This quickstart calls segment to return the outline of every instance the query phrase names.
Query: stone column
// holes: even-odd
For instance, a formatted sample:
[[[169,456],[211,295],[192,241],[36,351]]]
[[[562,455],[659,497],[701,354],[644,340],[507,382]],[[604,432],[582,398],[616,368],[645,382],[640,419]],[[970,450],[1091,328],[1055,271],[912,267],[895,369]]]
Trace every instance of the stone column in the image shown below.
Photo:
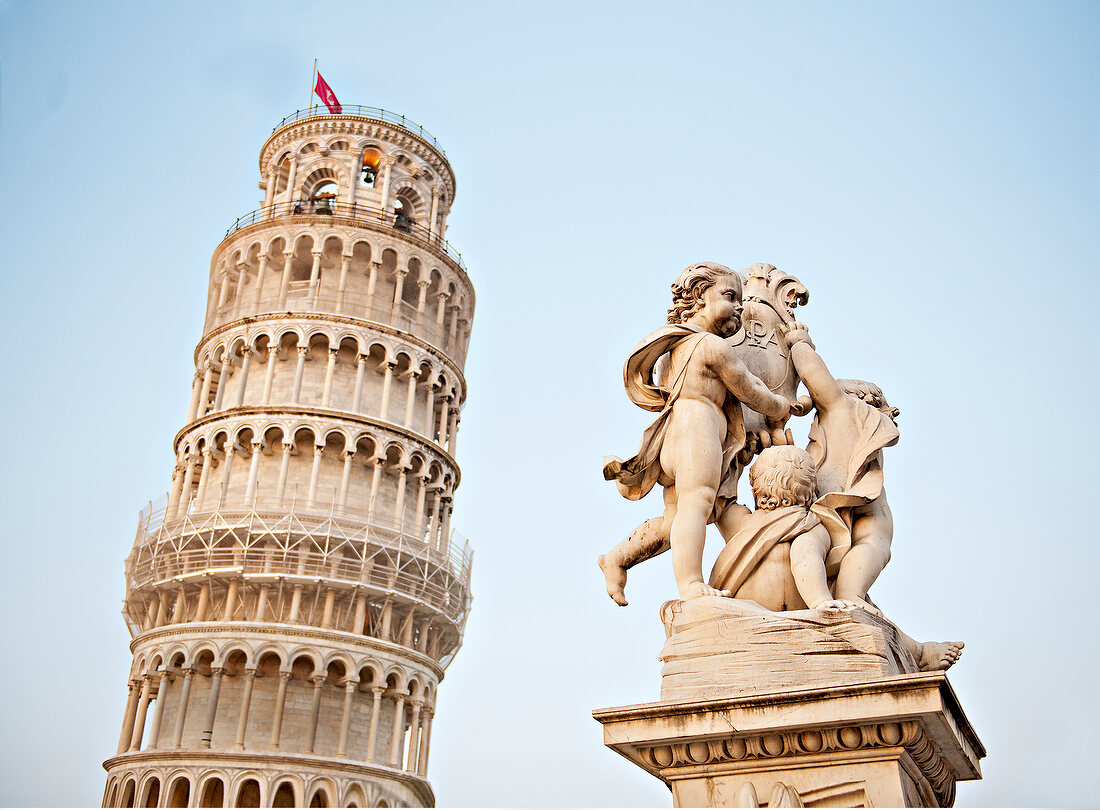
[[[200,458],[195,454],[188,454],[186,458],[186,469],[183,482],[181,497],[177,507],[177,517],[181,517],[188,513],[193,489],[193,481],[197,459]]]
[[[360,403],[364,379],[367,356],[360,353],[357,357],[357,364],[355,385],[352,400],[352,405],[351,410],[356,413],[361,413]]]
[[[440,541],[439,540],[440,549],[446,551],[449,546],[450,524],[451,515],[453,511],[453,498],[449,497],[445,497],[442,506],[442,521]]]
[[[206,413],[209,401],[213,367],[211,360],[209,358],[204,361],[203,368],[203,379],[199,401],[192,420],[193,421]]]
[[[393,375],[393,370],[395,366],[394,361],[388,360],[384,363],[385,366],[384,377],[379,410],[379,416],[383,421],[388,421],[387,415]]]
[[[325,680],[325,676],[322,675],[313,677],[313,692],[311,708],[309,732],[307,738],[306,746],[303,753],[308,754],[313,754],[315,747],[321,701],[321,691]]]
[[[367,304],[368,308],[373,308],[374,304],[374,296],[376,288],[377,279],[381,266],[380,261],[371,261],[369,265],[367,296],[368,300]]]
[[[453,352],[455,347],[456,333],[460,307],[456,305],[450,306],[451,316],[448,335],[447,348]]]
[[[184,669],[184,680],[179,704],[177,712],[173,743],[173,748],[178,749],[182,746],[182,738],[188,709],[193,677],[195,670],[190,668]]]
[[[219,697],[224,669],[220,667],[213,667],[212,672],[212,681],[207,704],[207,712],[204,723],[200,743],[201,747],[210,748],[212,744],[212,735],[215,722]]]
[[[433,422],[435,398],[435,392],[439,388],[438,384],[429,381],[426,385],[425,420],[423,435],[430,440],[433,438]]]
[[[319,291],[320,263],[323,254],[321,250],[311,250],[312,258],[312,263],[309,284],[310,305],[311,309],[315,309]]]
[[[235,405],[238,409],[243,406],[245,397],[246,389],[253,351],[251,345],[245,345],[242,350],[242,363],[241,367],[239,389]]]
[[[288,681],[291,677],[291,673],[286,671],[279,671],[280,681],[275,703],[275,713],[273,718],[272,729],[269,741],[269,746],[271,750],[278,751],[280,748],[280,740],[282,723],[284,714]]]
[[[410,738],[408,754],[406,760],[405,771],[411,773],[415,773],[417,761],[419,740],[418,737],[420,730],[420,718],[421,708],[424,703],[420,700],[414,700],[412,703],[412,715],[410,725]]]
[[[423,727],[420,738],[420,748],[418,758],[417,774],[422,777],[426,777],[432,719],[435,711],[430,707],[425,707],[425,711],[423,723]]]
[[[345,692],[339,739],[338,746],[337,757],[342,758],[346,758],[346,751],[353,701],[358,684],[357,680],[345,679]]]
[[[266,608],[268,600],[268,596],[270,591],[270,583],[263,583],[260,588],[260,592],[257,599],[257,606],[254,621],[258,622],[262,622],[266,620]]]
[[[416,321],[418,325],[422,323],[426,305],[427,290],[430,285],[430,279],[420,278],[417,283],[419,289],[418,293],[418,297]]]
[[[349,254],[341,254],[341,264],[337,295],[337,311],[342,313],[346,291],[346,284],[350,266],[353,256]]]
[[[391,318],[396,319],[401,310],[404,281],[408,273],[408,269],[399,267],[395,269],[395,287],[394,296],[391,307]]]
[[[372,689],[373,696],[371,717],[369,726],[367,750],[366,754],[365,761],[370,762],[374,761],[374,755],[378,725],[381,708],[381,701],[384,690],[385,691],[384,687],[378,686],[374,686]]]
[[[445,291],[440,291],[437,295],[437,299],[436,322],[437,330],[441,336],[444,323],[445,310],[446,302],[449,297],[449,293]]]
[[[124,718],[116,754],[122,754],[128,749],[132,737],[140,694],[143,683],[141,679],[131,679],[128,683],[128,694],[124,714]]]
[[[297,352],[298,358],[295,373],[291,397],[291,403],[300,404],[302,382],[303,380],[305,359],[309,351],[308,346],[297,346]]]
[[[458,407],[449,407],[449,421],[447,433],[447,448],[449,453],[454,456],[456,448],[456,436],[460,410]]]
[[[294,199],[294,187],[296,179],[296,175],[298,160],[298,155],[292,156],[288,172],[288,179],[286,193],[286,201],[291,204]]]
[[[223,621],[231,621],[236,608],[236,604],[238,600],[239,587],[239,583],[238,579],[234,578],[229,580],[227,587],[226,601],[225,602],[221,619]]]
[[[346,510],[349,483],[353,460],[355,454],[355,450],[344,450],[344,457],[342,477],[338,498],[338,506],[341,511]]]
[[[391,169],[394,163],[394,158],[388,156],[384,156],[380,159],[379,168],[383,174],[383,178],[380,203],[381,209],[381,218],[384,220],[386,210],[388,205],[391,176]]]
[[[442,397],[438,430],[438,443],[441,447],[446,446],[447,440],[448,419],[450,404],[453,400],[452,396],[448,395]]]
[[[276,491],[276,496],[280,504],[285,500],[285,490],[288,478],[290,458],[294,445],[285,441],[282,445],[282,455],[279,476]]]
[[[195,622],[202,622],[206,620],[210,597],[210,582],[204,582],[200,589],[200,593],[194,619]]]
[[[245,746],[244,744],[251,701],[255,678],[257,671],[255,668],[246,668],[245,673],[246,677],[234,745],[234,750],[244,750]]]
[[[231,371],[232,365],[225,353],[220,359],[219,374],[219,378],[215,393],[214,401],[211,412],[221,410],[225,390]]]
[[[232,469],[232,466],[236,448],[234,444],[229,443],[225,450],[224,468],[218,505],[219,509],[223,505],[228,491]]]
[[[328,353],[328,360],[323,388],[322,399],[321,405],[326,408],[330,406],[333,379],[336,362],[337,362],[338,348],[329,348]]]
[[[308,506],[315,506],[316,500],[319,477],[321,460],[324,450],[324,445],[314,445],[314,455],[309,486],[308,497]]]
[[[202,376],[197,369],[193,378],[192,394],[187,413],[187,423],[194,421],[197,417],[197,413],[202,384]]]
[[[267,351],[268,357],[262,401],[264,405],[270,404],[276,363],[279,350],[279,346],[268,346]]]
[[[406,694],[399,692],[395,695],[396,702],[395,709],[393,731],[390,748],[389,763],[395,767],[400,768],[400,760],[401,754],[400,747],[405,728],[404,706]]]
[[[365,593],[359,593],[356,598],[355,611],[353,622],[353,632],[360,634],[364,633],[364,627],[366,619],[366,609],[367,597]]]
[[[254,300],[253,311],[259,312],[262,299],[262,291],[266,276],[267,267],[269,259],[268,255],[265,253],[259,256],[257,275],[256,290]]]
[[[438,184],[434,184],[431,189],[432,193],[429,226],[429,232],[433,235],[437,235],[437,230],[436,223],[438,215],[440,198],[442,190],[442,186]]]
[[[294,254],[292,250],[284,251],[284,264],[281,277],[277,308],[281,310],[285,309],[291,274],[292,262]]]
[[[230,281],[229,266],[224,266],[222,270],[220,287],[217,301],[216,310],[220,310],[226,302],[228,297],[228,290]]]
[[[436,491],[430,516],[428,534],[429,542],[432,546],[441,547],[438,536],[439,515],[440,511],[442,495],[442,487],[440,486]]]
[[[165,518],[171,518],[177,516],[178,508],[182,495],[184,476],[184,472],[179,461],[173,468],[171,488],[165,510]]]
[[[168,670],[164,669],[159,672],[160,679],[155,698],[155,705],[154,714],[150,730],[148,748],[153,749],[157,749],[165,705],[166,701],[168,680],[170,674]]]
[[[407,480],[407,469],[403,466],[399,466],[397,488],[394,505],[394,511],[395,525],[400,528],[404,529],[404,512],[405,492]]]
[[[269,209],[272,205],[274,201],[275,187],[277,176],[277,167],[269,167],[269,173],[265,190],[264,209]],[[268,217],[271,212],[267,211]]]
[[[412,423],[416,392],[416,384],[418,377],[418,371],[415,369],[410,369],[407,374],[408,378],[408,383],[405,414],[403,424],[406,429],[412,429]]]
[[[238,317],[242,308],[242,296],[246,281],[248,265],[244,262],[239,262],[235,265],[238,272],[237,284],[234,295],[234,307],[233,314],[234,318]]]
[[[417,477],[419,483],[417,495],[416,518],[416,532],[418,536],[423,536],[425,525],[425,502],[427,485],[430,475],[426,473],[421,473]]]
[[[148,674],[144,674],[142,680],[142,685],[128,751],[139,751],[141,743],[148,706],[151,698],[152,684],[152,677]]]
[[[371,518],[374,510],[375,498],[380,480],[381,472],[385,459],[381,457],[375,457],[373,460],[374,466],[371,483],[368,505],[368,522]]]
[[[256,489],[258,470],[262,449],[262,442],[258,440],[251,441],[251,453],[249,473],[246,485],[245,500],[246,504],[252,504],[256,493]]]

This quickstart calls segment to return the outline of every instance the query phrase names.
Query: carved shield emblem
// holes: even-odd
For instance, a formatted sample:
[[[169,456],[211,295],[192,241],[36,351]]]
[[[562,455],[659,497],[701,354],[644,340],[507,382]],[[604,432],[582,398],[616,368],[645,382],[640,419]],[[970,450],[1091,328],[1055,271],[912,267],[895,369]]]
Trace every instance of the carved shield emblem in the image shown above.
[[[772,392],[794,401],[799,382],[781,326],[795,322],[794,308],[808,302],[808,291],[797,279],[768,264],[759,263],[739,273],[742,277],[744,306],[741,329],[727,340],[750,371],[766,383]],[[743,406],[746,433],[753,434],[766,430],[764,416]]]

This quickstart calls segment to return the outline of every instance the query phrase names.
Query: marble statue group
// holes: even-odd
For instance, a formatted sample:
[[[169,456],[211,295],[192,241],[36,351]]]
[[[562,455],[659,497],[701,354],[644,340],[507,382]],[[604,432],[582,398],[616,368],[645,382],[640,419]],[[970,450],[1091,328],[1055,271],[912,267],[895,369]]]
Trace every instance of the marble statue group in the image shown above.
[[[883,483],[883,451],[898,442],[897,411],[873,382],[836,378],[817,351],[807,328],[795,316],[794,309],[809,299],[800,281],[765,263],[740,272],[706,261],[686,268],[675,281],[666,324],[645,338],[627,359],[623,375],[628,396],[636,405],[659,414],[643,435],[637,454],[626,460],[607,458],[603,472],[625,498],[639,500],[659,484],[664,490],[664,514],[646,521],[599,560],[611,599],[624,606],[628,568],[669,550],[681,602],[714,596],[749,601],[769,611],[864,611],[882,617],[867,593],[889,560],[894,523]],[[916,642],[898,631],[899,642],[922,670],[946,669],[960,657],[962,642]],[[708,578],[703,575],[703,551],[707,525],[714,523],[725,543]],[[806,449],[795,446],[787,422],[796,417],[812,417]],[[747,468],[756,510],[736,502],[738,483]]]

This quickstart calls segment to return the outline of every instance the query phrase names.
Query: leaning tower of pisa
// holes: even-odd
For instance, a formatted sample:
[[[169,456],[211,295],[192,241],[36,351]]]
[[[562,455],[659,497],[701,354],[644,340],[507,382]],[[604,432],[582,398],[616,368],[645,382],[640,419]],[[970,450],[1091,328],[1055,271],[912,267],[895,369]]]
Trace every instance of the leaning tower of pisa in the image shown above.
[[[125,568],[124,617],[132,635],[133,660],[117,753],[108,760],[104,807],[434,806],[427,770],[439,682],[460,645],[469,605],[470,547],[450,526],[453,496],[461,475],[454,456],[475,294],[460,255],[443,239],[456,181],[442,147],[424,128],[381,109],[346,106],[339,115],[305,109],[281,121],[260,150],[262,207],[236,220],[213,253],[204,328],[195,352],[196,372],[186,419],[173,441],[175,464],[167,497],[143,511]]]

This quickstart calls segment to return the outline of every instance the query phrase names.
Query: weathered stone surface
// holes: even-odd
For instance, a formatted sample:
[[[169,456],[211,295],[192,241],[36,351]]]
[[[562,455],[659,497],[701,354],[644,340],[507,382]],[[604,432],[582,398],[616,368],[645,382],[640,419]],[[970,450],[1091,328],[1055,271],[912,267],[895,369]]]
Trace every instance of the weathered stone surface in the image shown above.
[[[956,781],[981,779],[979,760],[986,754],[942,671],[890,676],[861,682],[694,700],[670,700],[594,711],[594,716],[603,726],[606,745],[670,786],[675,807],[801,806],[812,807],[945,807],[953,804]]]
[[[919,665],[900,643],[898,631],[891,622],[862,610],[842,611],[803,610],[774,613],[746,600],[707,597],[693,600],[667,602],[661,610],[668,638],[659,658],[663,662],[661,700],[694,699],[851,682],[920,671]]]

